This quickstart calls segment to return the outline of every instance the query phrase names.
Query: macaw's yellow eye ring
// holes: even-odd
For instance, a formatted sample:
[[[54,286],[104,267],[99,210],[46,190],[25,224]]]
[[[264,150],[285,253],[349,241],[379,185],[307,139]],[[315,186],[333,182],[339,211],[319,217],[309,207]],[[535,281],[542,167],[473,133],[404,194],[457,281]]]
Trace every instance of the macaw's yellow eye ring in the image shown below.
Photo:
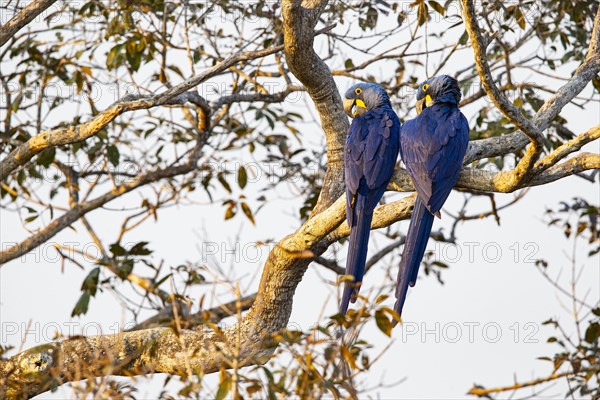
[[[362,93],[362,89],[360,88],[356,88],[355,91],[356,94],[359,95]]]
[[[428,84],[424,84],[422,87],[423,92],[424,91],[427,91],[429,86]]]

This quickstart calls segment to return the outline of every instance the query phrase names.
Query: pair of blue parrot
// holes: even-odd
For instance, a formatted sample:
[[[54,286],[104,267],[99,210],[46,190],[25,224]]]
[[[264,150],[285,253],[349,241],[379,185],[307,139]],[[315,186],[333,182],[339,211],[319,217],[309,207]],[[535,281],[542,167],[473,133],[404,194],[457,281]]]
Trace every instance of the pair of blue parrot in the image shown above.
[[[457,80],[447,75],[440,75],[421,83],[417,93],[417,117],[402,124],[393,110],[387,93],[380,85],[369,83],[361,83],[353,86],[345,93],[344,110],[353,120],[346,140],[344,161],[347,204],[347,220],[350,227],[349,247],[345,273],[354,277],[353,281],[345,283],[340,310],[342,314],[346,313],[350,302],[355,302],[360,289],[364,273],[373,211],[381,198],[392,176],[399,151],[417,193],[414,207],[406,238],[397,281],[395,311],[401,315],[409,286],[414,286],[432,227],[434,216],[440,217],[440,210],[458,178],[468,143],[468,122],[458,107],[461,97]]]

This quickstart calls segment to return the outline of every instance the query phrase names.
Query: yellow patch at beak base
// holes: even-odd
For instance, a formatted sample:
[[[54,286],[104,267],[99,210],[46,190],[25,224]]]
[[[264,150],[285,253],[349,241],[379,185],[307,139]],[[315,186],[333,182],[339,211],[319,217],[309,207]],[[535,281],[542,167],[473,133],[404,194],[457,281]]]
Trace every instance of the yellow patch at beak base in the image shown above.
[[[433,100],[429,94],[427,94],[425,98],[426,104],[429,107],[433,102]]]
[[[367,108],[365,104],[362,100],[358,99],[356,99],[355,103],[357,107],[361,107],[366,109]]]

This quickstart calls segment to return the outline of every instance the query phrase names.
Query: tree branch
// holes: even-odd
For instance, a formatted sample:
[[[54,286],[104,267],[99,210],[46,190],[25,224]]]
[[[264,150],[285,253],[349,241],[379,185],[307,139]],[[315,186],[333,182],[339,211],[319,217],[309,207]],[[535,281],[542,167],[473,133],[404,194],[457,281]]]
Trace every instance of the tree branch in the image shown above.
[[[235,94],[227,96],[224,96],[220,98],[212,104],[212,108],[215,112],[224,105],[241,102],[259,102],[272,103],[283,102],[290,93],[306,90],[301,86],[288,85],[283,91],[277,93],[269,94],[255,93],[257,94]]]
[[[481,396],[489,397],[490,394],[494,393],[498,393],[517,390],[523,388],[534,386],[561,378],[575,375],[575,373],[571,371],[572,372],[555,373],[549,376],[528,381],[520,383],[516,383],[510,386],[486,389],[486,388],[475,386],[469,390],[468,394],[483,397]],[[594,372],[598,371],[594,369],[587,369],[583,368],[579,371],[583,373],[587,371]]]
[[[543,171],[537,172],[526,182],[522,182],[516,187],[507,187],[502,180],[505,178],[504,171],[496,172],[473,168],[463,168],[455,186],[457,188],[486,192],[508,193],[518,189],[550,183],[555,181],[587,170],[591,170],[600,168],[599,162],[600,155],[589,153],[581,153],[565,162]],[[401,168],[397,168],[387,189],[402,192],[414,191],[414,188],[405,169]]]
[[[307,221],[295,232],[281,240],[271,251],[266,262],[258,293],[249,311],[238,324],[222,330],[214,325],[199,331],[185,329],[153,328],[93,337],[79,337],[31,348],[0,363],[0,398],[28,398],[67,382],[99,376],[112,375],[129,376],[160,372],[184,376],[188,373],[185,366],[189,365],[192,371],[206,374],[218,371],[222,365],[229,366],[235,361],[238,366],[264,363],[275,350],[276,346],[265,346],[271,339],[273,334],[286,327],[291,311],[293,294],[313,256],[322,254],[331,244],[350,233],[347,225],[338,228],[345,218],[345,196],[340,196],[332,206]],[[374,215],[374,227],[383,227],[409,217],[415,196],[409,196],[401,200],[376,208]]]
[[[600,125],[591,128],[585,132],[563,144],[535,165],[534,173],[539,173],[551,167],[568,155],[581,149],[584,145],[600,138]]]
[[[531,186],[537,186],[553,182],[566,177],[580,173],[584,171],[591,170],[600,169],[600,155],[592,153],[581,153],[576,156],[560,164],[554,166],[541,173],[533,178],[530,183]]]
[[[546,130],[564,107],[575,98],[600,71],[600,8],[595,17],[592,35],[586,58],[582,64],[577,68],[572,77],[551,96],[547,99],[537,112],[532,119],[532,124],[542,131]],[[468,164],[477,159],[500,156],[519,151],[529,143],[529,138],[518,130],[512,134],[480,140],[470,142],[464,164]],[[510,182],[502,191],[511,191]],[[503,174],[510,175],[513,171],[504,171]]]
[[[0,181],[4,181],[8,175],[18,167],[23,165],[37,154],[46,149],[52,147],[79,142],[87,139],[96,134],[122,113],[143,109],[149,109],[153,107],[178,103],[179,99],[182,103],[192,98],[186,91],[211,78],[239,62],[264,57],[282,50],[281,45],[257,51],[236,53],[199,74],[190,78],[178,85],[158,94],[149,97],[133,96],[136,100],[118,102],[89,121],[79,125],[49,130],[38,134],[16,148],[0,162]]]
[[[248,311],[256,298],[256,293],[216,306],[207,310],[203,310],[191,315],[186,315],[180,310],[178,314],[185,328],[192,329],[203,324],[210,323],[215,324],[228,317],[236,315],[240,311]],[[169,305],[161,310],[157,315],[147,319],[134,327],[131,331],[160,327],[170,326],[173,322],[175,318],[172,305]]]
[[[72,208],[61,216],[54,220],[41,230],[20,243],[0,252],[0,265],[1,265],[26,253],[46,242],[56,234],[76,221],[82,216],[91,211],[98,208],[122,195],[147,184],[161,179],[168,178],[191,172],[195,169],[203,147],[206,142],[207,136],[200,138],[185,163],[141,174],[135,178],[121,185],[117,186],[110,191],[92,200],[81,203],[74,204]]]
[[[314,29],[324,8],[327,4],[327,0],[284,0],[282,4],[282,12],[284,23],[284,42],[286,58],[289,67],[292,72],[306,88],[320,116],[321,124],[326,136],[327,156],[327,167],[322,188],[313,214],[319,213],[333,203],[344,191],[344,180],[343,151],[346,137],[349,126],[348,119],[343,110],[341,97],[329,68],[313,49],[314,37]]]
[[[0,46],[2,46],[22,28],[32,21],[40,14],[57,1],[55,0],[34,0],[24,8],[10,20],[0,27]]]
[[[501,184],[506,186],[506,191],[514,190],[520,183],[529,179],[531,170],[535,162],[538,158],[543,148],[543,138],[542,131],[534,124],[525,117],[522,114],[517,107],[513,106],[499,89],[494,82],[487,59],[486,46],[478,24],[473,0],[463,0],[464,20],[466,29],[471,40],[475,57],[476,66],[484,88],[496,107],[519,129],[527,135],[531,141],[531,145],[527,150],[524,156],[510,174],[506,174]]]
[[[44,131],[38,134],[16,148],[0,162],[0,182],[5,180],[12,171],[26,163],[37,154],[48,148],[83,141],[95,135],[117,117],[126,112],[166,105],[182,104],[186,102],[190,102],[199,106],[204,115],[202,116],[205,121],[201,121],[201,130],[208,130],[208,118],[211,111],[205,100],[194,91],[187,91],[194,87],[228,69],[237,63],[265,57],[283,50],[284,46],[278,45],[262,50],[236,53],[230,56],[206,70],[163,92],[152,96],[129,95],[89,121],[82,124]],[[322,29],[315,33],[316,36],[332,29],[335,25],[331,25]],[[287,93],[298,89],[295,87],[289,87]],[[270,101],[267,97],[263,101]],[[348,125],[346,119],[346,131]]]

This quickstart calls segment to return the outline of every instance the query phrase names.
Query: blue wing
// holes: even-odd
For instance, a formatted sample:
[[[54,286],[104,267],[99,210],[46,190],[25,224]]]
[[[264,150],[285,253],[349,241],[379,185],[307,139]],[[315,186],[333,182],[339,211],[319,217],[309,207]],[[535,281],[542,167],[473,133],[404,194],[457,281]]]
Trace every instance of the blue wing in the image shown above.
[[[401,315],[409,286],[415,286],[420,264],[423,257],[432,227],[434,214],[438,213],[451,191],[459,175],[468,143],[468,122],[462,113],[454,106],[439,104],[426,109],[416,118],[405,123],[402,127],[400,138],[400,152],[404,163],[418,194],[408,230],[397,280],[395,312]]]
[[[418,194],[422,199],[426,207],[434,214],[440,210],[450,193],[459,175],[468,143],[468,122],[458,108],[442,105],[437,105],[426,109],[416,118],[405,123],[402,128],[400,140],[401,156]]]
[[[391,178],[395,165],[399,149],[399,137],[400,123],[396,115],[390,107],[382,107],[370,111],[363,116],[354,119],[349,130],[345,148],[345,173],[347,208],[347,218],[350,228],[349,249],[345,274],[354,276],[354,282],[346,283],[340,308],[341,314],[346,312],[350,301],[354,301],[360,289],[366,261],[371,222],[374,209],[381,198]]]

